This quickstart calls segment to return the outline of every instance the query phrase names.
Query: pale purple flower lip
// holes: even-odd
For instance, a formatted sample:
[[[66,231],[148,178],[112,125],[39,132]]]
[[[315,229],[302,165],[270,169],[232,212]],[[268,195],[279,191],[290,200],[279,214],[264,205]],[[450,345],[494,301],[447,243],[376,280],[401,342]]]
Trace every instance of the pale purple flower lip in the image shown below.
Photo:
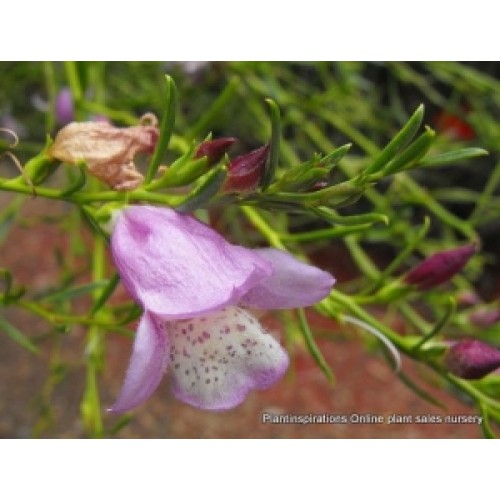
[[[288,356],[280,345],[244,307],[271,309],[302,307],[311,305],[327,296],[335,281],[331,275],[313,266],[300,262],[288,253],[273,249],[252,250],[229,243],[213,230],[190,216],[177,213],[172,209],[147,206],[132,206],[125,209],[117,216],[111,240],[112,255],[125,287],[144,310],[137,332],[132,355],[122,391],[111,411],[122,412],[134,408],[152,395],[168,367],[174,393],[177,398],[199,408],[215,410],[229,409],[241,403],[250,390],[268,388],[284,374],[288,366]]]

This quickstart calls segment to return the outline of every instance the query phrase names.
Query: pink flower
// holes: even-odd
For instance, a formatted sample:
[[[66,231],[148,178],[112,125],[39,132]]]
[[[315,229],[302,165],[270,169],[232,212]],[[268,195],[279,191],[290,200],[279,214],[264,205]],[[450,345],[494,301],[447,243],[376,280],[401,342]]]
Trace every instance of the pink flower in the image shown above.
[[[270,248],[253,250],[230,244],[212,229],[190,216],[180,214],[171,209],[146,206],[132,206],[123,210],[116,219],[111,241],[112,254],[125,287],[144,310],[138,329],[128,370],[121,392],[111,411],[122,412],[132,409],[150,397],[168,368],[174,394],[179,399],[198,408],[213,410],[229,409],[241,403],[252,389],[266,389],[281,378],[288,366],[288,356],[280,345],[245,308],[268,309],[292,308],[311,305],[327,296],[335,281],[333,277],[317,268],[300,262],[288,253]]]

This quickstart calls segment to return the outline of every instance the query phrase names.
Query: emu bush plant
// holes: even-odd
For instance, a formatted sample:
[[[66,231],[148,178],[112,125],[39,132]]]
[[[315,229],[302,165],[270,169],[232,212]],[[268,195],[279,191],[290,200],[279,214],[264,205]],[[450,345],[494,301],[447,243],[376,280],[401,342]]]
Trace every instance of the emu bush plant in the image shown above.
[[[497,345],[500,341],[498,305],[491,297],[480,299],[478,290],[486,261],[494,259],[482,246],[494,230],[500,207],[496,192],[500,177],[498,155],[500,129],[495,119],[500,85],[490,74],[492,69],[449,63],[407,64],[317,63],[313,64],[219,63],[183,72],[182,64],[75,63],[34,65],[19,85],[16,64],[4,70],[1,191],[17,194],[0,210],[0,228],[5,239],[21,205],[32,196],[69,203],[70,238],[77,238],[82,223],[93,231],[87,283],[78,282],[77,273],[68,272],[57,289],[34,296],[9,268],[1,268],[0,309],[22,309],[43,319],[51,329],[48,336],[33,337],[0,315],[0,331],[35,356],[50,338],[70,334],[77,324],[86,327],[86,378],[81,400],[81,418],[88,436],[108,436],[117,430],[104,428],[100,391],[107,335],[131,335],[142,314],[124,390],[113,410],[120,413],[146,401],[168,369],[176,396],[203,409],[226,409],[242,402],[249,389],[266,388],[283,375],[288,365],[286,349],[301,341],[330,381],[336,369],[325,361],[303,308],[308,306],[340,325],[348,323],[377,337],[395,375],[431,404],[441,404],[404,371],[407,356],[435,372],[441,388],[473,404],[482,417],[484,435],[492,438],[500,413]],[[342,242],[360,272],[348,282],[339,283],[310,260],[312,249],[326,248],[334,242]],[[284,328],[299,329],[301,337],[286,334],[283,348],[243,307],[277,309]],[[43,103],[43,113],[19,101],[16,89],[33,86]],[[121,279],[134,299],[118,305],[112,299]],[[206,225],[215,212],[233,246]],[[370,250],[378,245],[386,249],[391,260],[380,268]],[[10,98],[24,124],[17,129],[6,118]],[[84,314],[73,309],[74,297],[88,297],[91,303]],[[396,315],[406,320],[405,334],[393,329],[388,318]],[[112,242],[114,264],[108,265],[106,247]],[[335,261],[327,267],[335,276]]]

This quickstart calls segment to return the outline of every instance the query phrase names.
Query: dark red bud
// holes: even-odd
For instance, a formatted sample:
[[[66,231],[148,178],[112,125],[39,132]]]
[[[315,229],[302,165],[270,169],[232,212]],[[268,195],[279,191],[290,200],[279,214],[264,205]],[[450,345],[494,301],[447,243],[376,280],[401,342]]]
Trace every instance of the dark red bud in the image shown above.
[[[500,350],[490,345],[478,340],[464,340],[457,343],[450,347],[445,356],[444,361],[446,367],[450,372],[459,377],[466,379],[479,379],[490,373],[500,367]]]
[[[228,166],[228,175],[224,187],[224,191],[240,192],[256,190],[261,180],[265,167],[269,152],[269,145],[266,145],[251,152],[233,159]]]
[[[500,321],[500,310],[479,310],[470,314],[469,318],[470,322],[476,326],[486,328]]]
[[[414,285],[420,290],[428,290],[447,281],[461,270],[476,251],[475,245],[471,244],[437,253],[429,257],[407,273],[404,278],[404,282],[410,285]]]
[[[224,155],[229,149],[237,140],[237,139],[230,137],[226,138],[222,138],[206,141],[200,144],[197,149],[194,157],[197,158],[208,157],[208,165],[211,166],[215,164],[221,160]]]

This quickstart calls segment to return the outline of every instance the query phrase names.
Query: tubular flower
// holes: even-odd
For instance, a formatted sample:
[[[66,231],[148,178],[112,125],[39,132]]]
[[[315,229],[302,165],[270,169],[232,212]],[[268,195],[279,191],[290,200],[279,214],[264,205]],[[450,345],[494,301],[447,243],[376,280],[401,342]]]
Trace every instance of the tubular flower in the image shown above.
[[[335,281],[331,275],[315,267],[302,263],[286,252],[273,249],[252,250],[230,244],[212,229],[188,215],[180,214],[171,209],[146,206],[132,206],[121,211],[116,218],[111,240],[112,255],[124,285],[132,296],[144,309],[138,328],[129,366],[121,392],[111,411],[122,412],[132,409],[150,397],[157,387],[167,369],[170,373],[173,392],[178,399],[199,408],[211,410],[225,410],[240,404],[251,390],[268,388],[284,374],[289,363],[287,354],[276,340],[262,328],[259,322],[246,308],[275,309],[309,306],[324,298],[329,292]]]

